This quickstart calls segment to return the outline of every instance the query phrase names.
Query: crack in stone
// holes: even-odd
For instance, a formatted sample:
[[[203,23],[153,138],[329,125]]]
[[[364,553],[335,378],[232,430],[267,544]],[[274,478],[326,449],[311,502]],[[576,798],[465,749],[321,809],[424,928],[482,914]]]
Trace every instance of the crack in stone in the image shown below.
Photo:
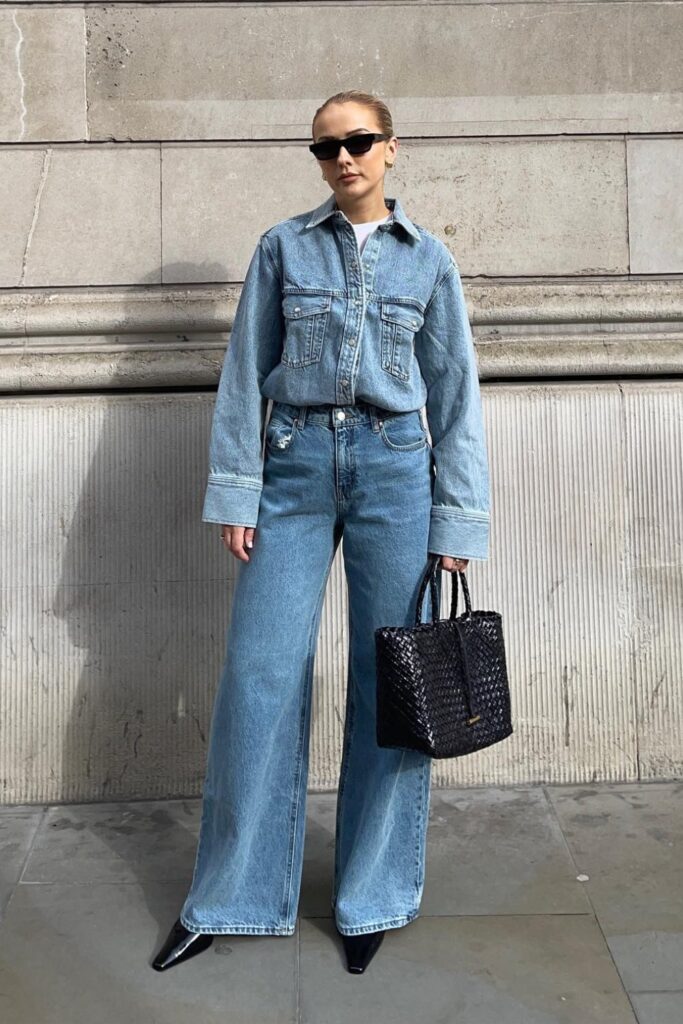
[[[13,10],[13,21],[14,25],[17,30],[19,37],[15,50],[17,66],[17,70],[21,84],[20,100],[21,106],[19,139],[23,139],[25,132],[25,122],[27,111],[24,100],[26,83],[22,72],[21,61],[21,48],[24,41],[24,36],[17,20],[17,11]]]
[[[48,172],[52,154],[52,148],[48,148],[44,154],[39,183],[34,204],[33,215],[22,260],[21,275],[17,286],[24,286],[29,252],[39,213],[40,203]]]

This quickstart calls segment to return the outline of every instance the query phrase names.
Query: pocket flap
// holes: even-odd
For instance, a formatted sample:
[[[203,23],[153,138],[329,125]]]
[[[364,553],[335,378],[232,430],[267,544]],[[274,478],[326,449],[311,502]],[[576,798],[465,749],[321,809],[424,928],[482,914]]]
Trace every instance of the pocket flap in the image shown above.
[[[285,318],[292,319],[323,313],[329,311],[331,306],[331,296],[327,295],[293,294],[283,296],[283,311]]]
[[[414,332],[418,330],[424,323],[424,316],[421,310],[416,306],[408,303],[404,304],[391,301],[381,301],[381,315],[382,319],[394,322]]]

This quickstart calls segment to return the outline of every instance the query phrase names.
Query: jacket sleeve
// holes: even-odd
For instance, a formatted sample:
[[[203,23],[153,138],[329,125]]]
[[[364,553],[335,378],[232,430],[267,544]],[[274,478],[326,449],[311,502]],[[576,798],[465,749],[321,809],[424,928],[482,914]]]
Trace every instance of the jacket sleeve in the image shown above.
[[[489,468],[475,350],[459,270],[449,252],[448,263],[437,283],[426,307],[423,327],[416,338],[416,356],[428,390],[426,412],[434,459],[435,474],[428,543],[428,552],[459,558],[488,559],[490,515]]]
[[[256,526],[263,482],[263,431],[268,400],[260,392],[261,383],[280,360],[283,331],[281,284],[277,265],[271,253],[266,237],[262,234],[250,262],[237,306],[217,390],[209,447],[209,474],[202,515],[202,521],[230,525]]]

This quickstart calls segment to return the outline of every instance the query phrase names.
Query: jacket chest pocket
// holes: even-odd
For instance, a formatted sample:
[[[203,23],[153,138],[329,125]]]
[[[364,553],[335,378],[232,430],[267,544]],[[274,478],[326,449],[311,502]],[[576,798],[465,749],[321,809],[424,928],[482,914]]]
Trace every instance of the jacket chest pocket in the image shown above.
[[[414,337],[424,323],[424,316],[419,306],[409,303],[400,303],[382,300],[380,308],[381,324],[381,359],[383,369],[394,376],[406,381],[410,378],[411,367],[414,351]]]
[[[285,334],[281,359],[284,364],[294,367],[301,367],[320,361],[324,339],[330,315],[331,303],[331,296],[318,295],[290,294],[283,297],[283,311],[285,323]]]

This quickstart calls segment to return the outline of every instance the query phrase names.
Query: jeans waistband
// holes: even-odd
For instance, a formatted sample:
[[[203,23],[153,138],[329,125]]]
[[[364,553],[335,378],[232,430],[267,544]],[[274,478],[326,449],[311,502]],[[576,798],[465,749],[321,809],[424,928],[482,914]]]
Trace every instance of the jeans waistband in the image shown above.
[[[369,422],[375,430],[380,421],[392,417],[408,415],[417,410],[396,411],[388,410],[377,405],[360,400],[353,404],[345,405],[326,404],[308,405],[297,405],[273,400],[273,410],[277,408],[296,418],[298,424],[301,428],[308,419],[312,422],[331,426],[342,422],[346,424]]]

